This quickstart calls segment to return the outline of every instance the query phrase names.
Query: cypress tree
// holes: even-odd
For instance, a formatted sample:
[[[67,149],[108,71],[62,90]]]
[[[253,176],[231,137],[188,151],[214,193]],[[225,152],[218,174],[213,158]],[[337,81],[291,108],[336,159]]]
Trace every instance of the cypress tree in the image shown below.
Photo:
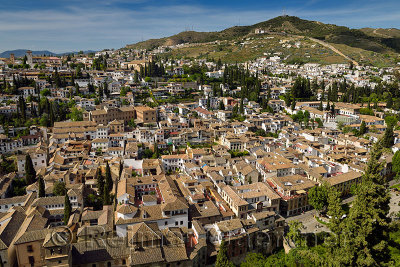
[[[78,95],[80,94],[80,88],[78,83],[75,83],[75,94]]]
[[[123,163],[124,162],[120,161],[119,170],[119,176],[120,178],[123,170]]]
[[[393,127],[395,126],[388,124],[383,137],[382,142],[383,147],[387,148],[391,148],[394,144],[394,136]]]
[[[224,101],[220,101],[219,105],[219,109],[221,110],[225,110],[225,106],[223,102]]]
[[[110,205],[111,203],[110,191],[107,182],[104,187],[104,195],[102,196],[103,200],[103,205]]]
[[[53,102],[49,102],[49,115],[50,125],[48,125],[52,127],[53,126],[55,121],[55,117],[53,107]]]
[[[110,166],[109,165],[107,161],[106,168],[106,172],[105,174],[106,178],[105,183],[108,189],[111,190],[112,190],[113,186],[113,182],[111,174]]]
[[[318,110],[323,111],[323,104],[322,99],[321,99]]]
[[[387,102],[386,105],[387,108],[392,108],[393,104],[393,100],[391,96],[388,96]]]
[[[71,216],[72,208],[68,195],[66,193],[65,197],[64,210],[64,224],[67,225],[70,217]]]
[[[44,181],[42,177],[39,177],[38,182],[38,186],[39,188],[38,193],[38,197],[45,197],[45,186]]]
[[[42,109],[41,104],[40,93],[38,96],[38,116],[41,117],[42,113]]]
[[[360,128],[360,135],[364,135],[367,131],[366,125],[365,121],[362,121]]]
[[[36,178],[36,172],[33,166],[32,160],[29,154],[27,154],[25,160],[25,177],[27,185],[29,185],[35,182]]]
[[[104,192],[104,177],[102,175],[101,168],[99,168],[98,171],[97,178],[97,182],[98,194],[99,196],[103,196]]]
[[[243,101],[244,103],[243,97],[243,95],[240,102],[239,112],[240,114],[244,114],[244,104]]]

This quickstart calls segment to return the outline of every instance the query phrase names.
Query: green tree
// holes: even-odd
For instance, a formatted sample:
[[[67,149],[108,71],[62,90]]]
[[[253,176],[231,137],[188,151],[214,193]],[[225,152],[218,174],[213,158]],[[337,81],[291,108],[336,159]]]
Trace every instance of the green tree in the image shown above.
[[[66,116],[69,118],[73,121],[83,121],[83,112],[75,107],[74,106],[71,110],[71,112]]]
[[[0,175],[2,175],[10,173],[16,171],[16,167],[15,162],[12,158],[8,158],[8,160],[4,155],[1,155],[0,171]]]
[[[301,233],[301,229],[305,228],[304,227],[303,225],[300,221],[296,220],[295,220],[288,222],[289,230],[287,234],[288,239],[292,240],[296,245],[296,246],[300,247],[304,245],[305,240]]]
[[[110,167],[108,161],[106,164],[105,181],[105,185],[106,185],[108,190],[112,190],[113,188],[113,183]]]
[[[128,124],[129,126],[135,129],[136,128],[136,124],[133,118],[128,122]]]
[[[317,108],[321,111],[323,111],[323,105],[322,98],[319,105],[319,108]]]
[[[218,252],[216,262],[215,267],[234,267],[234,265],[229,259],[227,253],[227,247],[225,241],[222,241]]]
[[[64,224],[67,225],[70,217],[71,216],[72,208],[71,203],[67,194],[65,195],[64,208]]]
[[[38,182],[38,197],[45,197],[45,185],[44,181],[42,177],[39,177]]]
[[[25,122],[26,118],[26,104],[24,98],[21,96],[20,95],[18,102],[18,110],[20,113],[21,117]]]
[[[36,172],[33,166],[33,163],[31,158],[29,154],[27,154],[25,158],[25,176],[26,184],[29,185],[35,182],[36,180]]]
[[[361,125],[360,126],[359,134],[362,135],[364,135],[367,131],[367,129],[365,121],[362,121]]]
[[[102,210],[103,203],[102,202],[102,197],[104,196],[97,196],[93,194],[90,194],[84,199],[85,203],[85,207],[93,207],[94,210]]]
[[[258,253],[248,253],[246,256],[245,260],[240,264],[240,267],[261,267],[265,266],[266,259],[262,254]]]
[[[102,174],[101,168],[98,169],[97,179],[97,183],[98,195],[102,197],[103,197],[104,193],[104,189],[105,183],[104,178]]]
[[[152,159],[156,159],[160,157],[160,152],[158,146],[157,142],[156,144],[155,142],[154,148],[154,152],[152,156]]]
[[[53,194],[56,196],[62,196],[66,195],[67,192],[65,183],[63,182],[56,182],[53,187]]]
[[[244,101],[242,96],[240,103],[239,112],[240,114],[244,114],[244,102],[243,104]]]
[[[342,218],[344,214],[341,203],[341,195],[339,191],[333,187],[330,187],[328,191],[328,200],[327,214],[330,218],[329,229],[335,234],[339,234],[342,229]]]
[[[393,99],[390,95],[387,99],[386,105],[387,109],[388,107],[389,109],[393,107]]]
[[[392,159],[392,170],[396,176],[395,177],[396,180],[399,180],[400,178],[400,150],[397,150]]]
[[[315,120],[318,124],[318,127],[321,128],[323,127],[323,123],[321,119],[320,118],[316,118]]]
[[[41,96],[50,96],[51,95],[51,91],[48,89],[43,89],[40,93]]]
[[[124,96],[123,97],[127,95],[128,90],[124,87],[122,87],[120,91],[120,96]]]
[[[370,154],[370,159],[368,163],[360,185],[358,186],[357,193],[348,217],[346,220],[345,227],[342,236],[342,240],[345,240],[341,246],[341,250],[338,254],[347,266],[374,266],[388,264],[390,259],[389,253],[388,242],[389,238],[388,234],[390,218],[388,218],[390,197],[388,190],[386,179],[381,173],[383,165],[380,161],[383,146],[380,140],[374,147]]]
[[[143,153],[142,157],[145,158],[151,158],[153,155],[153,151],[147,148],[147,149],[144,150]]]
[[[110,205],[112,204],[112,200],[111,199],[109,187],[107,183],[106,183],[104,187],[103,203],[103,205]]]
[[[220,101],[219,106],[219,110],[225,110],[225,106],[223,102],[224,101]]]
[[[319,186],[315,186],[309,190],[308,195],[308,200],[311,206],[312,205],[317,211],[321,211],[325,209],[328,204],[328,186],[325,184],[323,184]]]
[[[387,127],[384,134],[382,141],[382,143],[383,147],[387,148],[391,148],[394,144],[394,134],[393,130],[394,126],[392,125],[387,125]]]
[[[396,116],[387,116],[386,115],[385,120],[386,125],[391,126],[395,126],[397,124],[398,120]]]

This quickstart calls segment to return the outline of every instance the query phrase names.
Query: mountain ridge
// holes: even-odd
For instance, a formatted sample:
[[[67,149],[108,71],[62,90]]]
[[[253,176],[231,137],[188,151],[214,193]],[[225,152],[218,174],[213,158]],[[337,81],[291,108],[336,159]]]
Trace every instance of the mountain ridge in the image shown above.
[[[338,26],[334,24],[327,24],[317,21],[306,20],[292,16],[280,16],[275,18],[262,22],[247,26],[237,26],[214,32],[201,32],[189,31],[183,32],[167,37],[156,39],[151,39],[126,46],[126,48],[153,49],[160,46],[167,46],[188,43],[202,43],[220,40],[231,40],[237,38],[241,38],[254,33],[256,29],[260,28],[266,31],[283,34],[301,35],[318,39],[331,43],[338,44],[343,44],[354,47],[379,53],[395,52],[400,54],[400,30],[392,28],[390,29],[384,29],[386,33],[374,33],[374,29],[370,31],[364,29],[354,29],[344,26]],[[386,34],[392,30],[395,34],[391,35]]]
[[[9,58],[11,53],[14,53],[14,55],[16,58],[23,57],[29,49],[14,49],[16,50],[12,50],[2,51],[4,52],[0,53],[0,57],[5,58]],[[71,54],[75,54],[79,52],[72,52],[56,53],[46,50],[37,50],[39,51],[30,50],[32,51],[32,55],[37,56],[45,55],[50,56],[61,56]],[[96,52],[97,51],[90,50],[86,50],[88,51],[84,51],[83,50],[84,54]]]

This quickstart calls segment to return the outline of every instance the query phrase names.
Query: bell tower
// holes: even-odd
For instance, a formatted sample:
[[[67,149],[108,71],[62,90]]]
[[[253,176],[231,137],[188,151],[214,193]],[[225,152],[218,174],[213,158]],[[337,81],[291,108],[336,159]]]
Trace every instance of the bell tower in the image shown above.
[[[29,50],[25,53],[27,53],[27,64],[31,65],[32,67],[33,61],[32,52],[33,51]]]
[[[10,60],[11,64],[14,64],[15,62],[15,57],[14,53],[11,53],[10,56]]]

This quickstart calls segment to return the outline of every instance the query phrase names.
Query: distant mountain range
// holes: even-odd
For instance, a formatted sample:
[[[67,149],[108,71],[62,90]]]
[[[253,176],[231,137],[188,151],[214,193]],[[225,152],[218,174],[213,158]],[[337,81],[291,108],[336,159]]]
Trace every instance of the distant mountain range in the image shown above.
[[[400,30],[396,29],[373,29],[369,28],[359,29],[351,29],[347,27],[330,24],[325,24],[321,22],[305,20],[294,16],[281,16],[249,26],[236,26],[217,32],[198,32],[192,31],[182,32],[173,36],[156,39],[152,39],[127,46],[127,48],[132,48],[153,49],[160,46],[168,46],[189,43],[204,43],[219,40],[233,40],[245,37],[254,33],[256,29],[262,29],[269,32],[290,34],[300,36],[311,37],[335,44],[342,44],[353,47],[380,53],[395,52],[400,54]]]
[[[10,50],[0,53],[0,57],[5,58],[9,58],[11,53],[15,53],[14,54],[16,58],[25,56],[27,50],[29,49],[17,49],[15,50]],[[61,56],[69,54],[76,54],[79,52],[71,52],[59,53],[55,53],[47,50],[37,51],[33,51],[32,49],[32,54],[36,56],[46,55],[47,56]],[[86,50],[88,51],[83,51],[84,54],[93,53],[97,52],[92,50]]]

